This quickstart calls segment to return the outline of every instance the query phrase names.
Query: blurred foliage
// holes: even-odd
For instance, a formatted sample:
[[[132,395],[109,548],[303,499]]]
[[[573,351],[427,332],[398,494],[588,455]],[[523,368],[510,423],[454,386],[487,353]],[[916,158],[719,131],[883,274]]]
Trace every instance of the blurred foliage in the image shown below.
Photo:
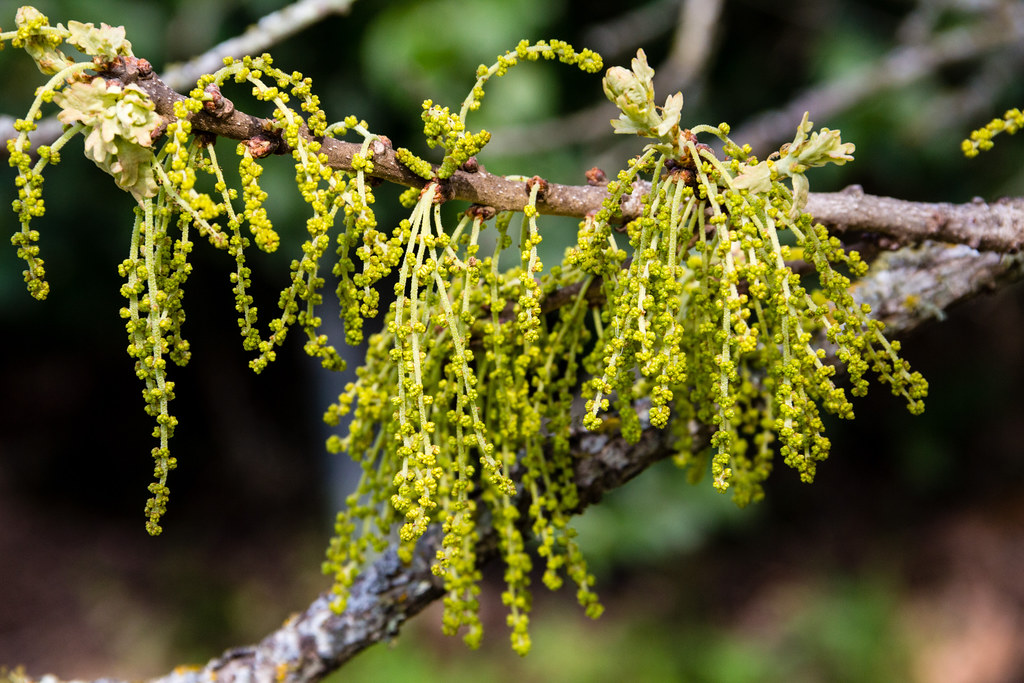
[[[455,75],[474,73],[477,65],[488,60],[480,55],[501,55],[525,36],[537,36],[561,14],[562,2],[541,0],[486,0],[470,3],[453,0],[429,0],[425,2],[391,3],[377,15],[364,35],[361,48],[367,82],[375,85],[374,90],[397,111],[415,111],[424,99],[457,104],[466,96],[466,80]],[[475,124],[486,128],[496,123],[515,123],[557,114],[558,97],[551,97],[556,87],[555,70],[541,67],[518,74],[504,89],[496,83]],[[463,27],[447,36],[423,27]]]
[[[806,683],[825,681],[840,683],[880,683],[910,680],[908,645],[900,626],[891,586],[879,578],[852,580],[843,576],[786,587],[765,597],[764,617],[776,617],[780,623],[753,621],[738,629],[707,621],[706,615],[686,612],[679,596],[662,592],[642,598],[635,587],[632,605],[623,600],[611,603],[609,618],[593,625],[572,617],[569,603],[556,612],[554,604],[539,604],[534,648],[528,658],[519,659],[499,647],[487,646],[480,657],[462,657],[435,641],[420,624],[388,646],[378,647],[350,663],[344,670],[327,679],[331,683],[354,680],[372,683],[400,680],[462,682],[488,680],[496,683],[558,681],[566,683],[611,683],[624,680],[669,683]]]
[[[583,549],[600,572],[598,589],[608,596],[609,612],[595,625],[553,598],[538,599],[533,655],[513,661],[496,627],[479,653],[468,653],[457,640],[438,642],[437,619],[424,614],[393,647],[378,646],[346,667],[335,680],[447,680],[869,681],[906,680],[907,656],[894,615],[903,587],[872,566],[808,578],[801,560],[780,560],[799,587],[765,625],[743,628],[700,595],[726,579],[691,583],[699,564],[721,553],[740,563],[807,531],[806,507],[813,507],[833,542],[868,543],[860,534],[891,534],[902,551],[900,526],[947,508],[951,500],[1021,495],[1020,438],[1010,424],[1021,412],[1019,341],[1024,330],[1019,296],[1006,295],[998,303],[925,330],[905,345],[906,353],[933,383],[932,397],[923,419],[894,411],[887,395],[858,404],[859,426],[829,425],[837,448],[811,491],[783,481],[770,486],[767,503],[738,515],[726,500],[685,486],[668,467],[650,471],[583,517],[580,524]],[[150,466],[143,455],[148,432],[124,350],[117,266],[128,243],[130,201],[70,147],[46,184],[47,216],[39,223],[53,293],[42,306],[26,295],[13,248],[0,249],[0,490],[48,507],[60,526],[136,523]],[[419,99],[456,104],[472,83],[474,68],[524,38],[561,38],[599,51],[613,42],[621,49],[605,55],[607,65],[624,63],[641,46],[656,67],[670,50],[678,3],[656,1],[630,7],[606,1],[357,1],[347,17],[334,17],[271,49],[277,65],[310,74],[330,117],[358,116],[399,144],[416,144],[421,126]],[[330,513],[311,491],[323,477],[318,399],[312,396],[310,364],[293,352],[255,382],[239,349],[224,258],[199,245],[190,296],[210,292],[186,324],[197,357],[179,378],[179,448],[194,450],[195,469],[178,472],[181,508],[168,528],[174,538],[261,547],[259,528],[318,529],[326,543]],[[857,144],[857,161],[821,174],[815,190],[861,183],[868,193],[944,202],[1024,194],[1018,139],[1008,140],[980,160],[964,160],[958,144],[968,131],[1024,100],[1020,48],[955,63],[905,87],[881,92],[830,118],[810,117]],[[902,20],[921,6],[933,4],[943,26],[966,20],[953,4],[882,0],[726,0],[713,60],[697,88],[686,92],[685,122],[742,124],[760,112],[781,107],[800,92],[862,68],[892,48]],[[53,22],[75,20],[124,24],[136,52],[160,69],[234,35],[283,2],[230,0],[36,0]],[[565,115],[603,101],[599,79],[534,64],[495,85],[476,123],[496,128]],[[491,171],[543,175],[556,182],[579,182],[594,160],[634,154],[641,145],[612,139],[611,129],[598,140],[551,141],[536,151],[480,159]],[[284,279],[278,267],[289,257],[287,215],[298,203],[290,164],[269,165],[263,180],[285,241],[280,253],[253,264],[257,300],[269,311]],[[205,655],[189,638],[188,657],[214,656],[246,633],[246,616],[226,618],[240,598],[216,600],[203,591],[184,611],[197,615],[194,630],[207,638]],[[21,114],[39,75],[24,56],[8,50],[0,55],[1,114]],[[643,29],[608,42],[620,15],[646,10],[659,20]],[[14,196],[9,169],[0,173],[0,206],[7,207]],[[9,28],[18,2],[0,0],[0,27]],[[58,647],[25,664],[42,672]],[[382,196],[378,217],[382,225],[396,222]],[[0,664],[27,658],[0,645]],[[14,214],[0,213],[1,232],[13,232]],[[976,451],[989,465],[969,468],[965,456]],[[998,61],[983,80],[975,76],[985,61]],[[56,329],[75,344],[48,344]],[[220,492],[229,485],[238,496],[226,506]],[[545,235],[544,246],[558,252],[557,239]],[[85,446],[102,455],[75,458]],[[988,82],[979,106],[970,98]],[[842,537],[851,516],[856,533]],[[850,510],[849,500],[873,505]],[[635,528],[662,532],[637,537]],[[281,604],[281,615],[302,605]]]

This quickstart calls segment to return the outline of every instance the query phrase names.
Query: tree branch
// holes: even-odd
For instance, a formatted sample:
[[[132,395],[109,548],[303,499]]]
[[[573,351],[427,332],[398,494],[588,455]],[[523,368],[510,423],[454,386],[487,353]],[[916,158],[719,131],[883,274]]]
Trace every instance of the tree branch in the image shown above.
[[[163,79],[172,89],[189,90],[203,74],[214,72],[222,66],[224,58],[259,54],[289,37],[332,15],[348,13],[354,0],[298,0],[293,3],[263,17],[241,34],[222,42],[200,55],[184,63],[169,66],[164,72]],[[51,116],[39,122],[31,137],[34,146],[53,143],[62,133],[63,126],[56,116]],[[18,133],[14,127],[15,117],[0,114],[0,158],[8,158],[7,141],[17,137]]]
[[[173,675],[156,683],[198,683],[213,680],[233,680],[229,676],[242,674],[258,680],[277,671],[301,672],[319,677],[371,644],[394,637],[403,622],[443,595],[440,579],[432,574],[429,566],[442,541],[436,525],[420,541],[412,564],[403,567],[392,548],[356,581],[346,612],[339,617],[330,613],[326,595],[319,596],[308,609],[255,647],[232,651],[185,677]],[[876,269],[856,286],[857,299],[871,304],[894,333],[906,333],[932,317],[941,317],[943,309],[1003,283],[1024,278],[1021,260],[992,253],[980,253],[968,247],[929,244],[919,248],[903,250],[887,256],[886,268]],[[673,454],[672,433],[649,426],[643,404],[639,411],[644,428],[638,443],[630,445],[620,436],[576,431],[572,440],[580,502],[579,512],[658,461]],[[497,551],[493,530],[480,534],[480,562],[496,559]],[[710,428],[694,423],[689,426],[697,451],[709,445]],[[934,304],[907,306],[908,298]],[[293,643],[306,643],[305,650]]]
[[[993,203],[988,203],[979,198],[965,204],[914,202],[865,194],[859,186],[851,186],[840,192],[811,194],[805,209],[818,220],[837,233],[863,232],[883,235],[899,244],[918,244],[928,240],[967,245],[974,249],[1015,254],[1024,246],[1024,198],[1001,199]]]
[[[224,58],[229,57],[240,58],[246,55],[257,55],[329,16],[336,14],[347,14],[354,0],[298,0],[290,5],[261,17],[258,22],[243,33],[218,44],[204,53],[182,64],[172,65],[163,72],[163,79],[171,88],[184,90],[191,88],[202,75],[213,72],[222,67]]]
[[[840,193],[812,194],[806,209],[831,228],[844,233],[872,233],[889,237],[896,244],[916,243],[921,246],[882,255],[873,271],[856,284],[855,295],[874,309],[895,335],[907,332],[960,301],[1024,276],[1021,260],[997,252],[1018,252],[1024,239],[1024,200],[959,205],[917,203],[867,195],[855,188]],[[330,610],[328,594],[319,595],[308,608],[254,646],[231,649],[199,669],[179,669],[155,681],[162,683],[196,683],[214,681],[318,680],[370,645],[393,637],[405,622],[443,594],[442,582],[430,569],[443,535],[435,525],[421,538],[412,562],[403,566],[393,547],[367,568],[354,584],[346,611],[338,616]],[[628,444],[620,435],[587,433],[576,428],[572,442],[581,510],[674,451],[672,434],[649,426],[641,403],[641,419],[645,427],[637,444]],[[529,197],[525,182],[480,172],[459,171],[448,181],[451,197],[503,209],[522,209]],[[213,106],[193,117],[193,129],[241,140],[274,138],[265,121],[232,108]],[[606,193],[603,187],[550,184],[537,206],[542,213],[581,216],[598,208]],[[173,103],[182,97],[157,77],[143,60],[126,60],[107,73],[137,84],[151,94],[161,114],[173,116]],[[389,145],[373,145],[374,177],[409,186],[421,186],[426,182],[399,163]],[[360,145],[327,138],[322,146],[333,167],[347,170]],[[499,555],[493,530],[482,532],[477,555],[483,563]],[[697,449],[708,445],[710,428],[696,423],[689,425]],[[623,207],[626,219],[637,212],[636,204]],[[284,143],[276,137],[276,153],[287,152]],[[951,247],[935,240],[963,243]]]
[[[315,681],[336,669],[370,645],[395,637],[403,623],[443,595],[442,579],[432,573],[431,566],[442,541],[441,527],[435,524],[421,537],[411,564],[402,565],[393,546],[358,577],[353,585],[345,612],[338,616],[330,608],[330,595],[320,594],[305,611],[291,618],[282,628],[263,639],[258,645],[229,650],[200,669],[185,671],[179,669],[151,683],[209,683],[213,681],[255,680]],[[578,462],[576,479],[580,492],[580,509],[600,499],[602,494],[621,485],[657,461],[671,454],[671,435],[666,431],[647,428],[637,444],[631,445],[619,436],[577,433],[574,438],[574,452]],[[497,535],[491,527],[482,532],[477,550],[480,563],[496,559],[498,555]]]
[[[413,564],[402,568],[392,548],[357,580],[346,613],[340,617],[330,615],[326,595],[321,595],[305,612],[256,646],[231,659],[222,656],[188,678],[163,678],[158,683],[198,683],[211,680],[229,680],[222,672],[228,663],[237,668],[244,659],[254,667],[245,672],[259,680],[260,671],[271,672],[276,670],[320,672],[327,662],[337,666],[369,645],[393,637],[403,622],[443,594],[439,579],[431,573],[429,566],[442,538],[436,526],[419,543]],[[1004,283],[1024,278],[1021,260],[992,253],[980,253],[968,247],[929,243],[919,248],[902,250],[885,256],[885,268],[877,268],[857,285],[855,292],[859,301],[870,303],[893,333],[906,333],[933,317],[942,317],[944,309]],[[673,454],[673,439],[670,432],[650,427],[642,404],[639,412],[644,428],[638,443],[630,445],[619,435],[594,434],[577,429],[572,440],[581,510],[660,460]],[[492,531],[481,534],[480,561],[494,560],[497,550]],[[276,645],[280,638],[295,642],[295,633],[303,633],[304,642],[324,648],[315,652],[310,645],[304,653]],[[710,429],[705,425],[690,424],[696,450],[709,444]],[[278,652],[299,654],[316,662],[274,658]],[[907,305],[908,299],[926,303]]]
[[[836,232],[872,233],[886,237],[893,243],[901,245],[933,240],[965,244],[976,249],[1016,253],[1024,243],[1024,199],[1004,200],[991,204],[978,200],[963,205],[913,202],[865,194],[858,186],[838,193],[811,193],[806,209],[817,219]],[[447,197],[493,207],[498,210],[522,210],[528,201],[529,191],[525,182],[488,173],[482,169],[474,171],[458,170],[447,182]],[[266,120],[247,114],[235,107],[209,104],[207,109],[194,115],[191,122],[194,130],[240,140],[258,139],[271,142],[265,153],[283,154],[291,151]],[[536,209],[543,214],[581,217],[599,209],[606,194],[605,187],[588,185],[577,186],[549,183],[548,188],[538,200]],[[147,92],[156,104],[157,113],[173,118],[175,102],[186,98],[169,87],[141,60],[132,58],[115,62],[104,75],[137,85]],[[393,148],[380,142],[372,147],[374,168],[371,176],[405,186],[422,187],[428,182],[399,162]],[[361,150],[361,144],[326,138],[319,140],[330,167],[350,171],[353,156]],[[627,220],[639,214],[641,197],[647,186],[638,182],[632,197],[622,204],[623,219]]]
[[[443,538],[439,526],[433,525],[419,541],[411,564],[402,565],[394,548],[389,549],[354,581],[346,611],[339,615],[330,610],[330,595],[322,593],[304,610],[256,645],[231,649],[199,668],[180,667],[151,683],[210,683],[216,681],[317,681],[368,647],[394,637],[405,622],[443,595],[442,580],[431,572],[431,565]],[[1023,260],[990,252],[983,253],[963,245],[927,244],[883,255],[874,269],[854,287],[859,302],[869,303],[893,334],[906,333],[932,318],[942,318],[945,309],[997,286],[1024,278]],[[658,461],[674,454],[672,432],[649,426],[644,402],[637,405],[643,428],[639,442],[630,445],[618,434],[588,433],[577,427],[571,440],[580,500],[577,513]],[[477,557],[481,563],[495,559],[499,552],[493,527],[481,531]],[[708,446],[711,429],[693,422],[688,425],[697,450]]]
[[[814,120],[827,120],[876,94],[906,86],[934,73],[942,66],[964,62],[1007,45],[1019,44],[1024,30],[1024,7],[1016,3],[1000,3],[997,7],[966,27],[947,30],[929,37],[924,43],[899,45],[875,60],[847,74],[806,90],[780,109],[763,112],[744,124],[734,127],[735,139],[750,145],[760,155],[769,151],[776,145],[792,136],[793,122],[800,120],[804,112],[812,111]]]

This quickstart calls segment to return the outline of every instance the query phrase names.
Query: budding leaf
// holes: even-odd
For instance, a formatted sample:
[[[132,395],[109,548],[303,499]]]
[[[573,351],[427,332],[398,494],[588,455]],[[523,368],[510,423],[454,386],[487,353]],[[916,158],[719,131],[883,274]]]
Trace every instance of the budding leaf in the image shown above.
[[[138,86],[108,85],[104,78],[97,77],[88,83],[76,82],[54,96],[54,101],[62,110],[57,117],[64,124],[82,123],[89,129],[85,141],[85,154],[113,177],[120,187],[140,197],[154,197],[158,188],[153,173],[155,158],[151,149],[153,137],[162,122],[152,101]]]
[[[681,92],[678,92],[673,95],[669,96],[662,110],[662,122],[656,127],[656,131],[659,137],[664,137],[668,136],[674,126],[678,125],[680,120],[683,103],[683,97]]]
[[[48,18],[32,6],[23,6],[17,10],[15,22],[18,28],[19,38],[24,34],[24,49],[36,63],[37,67],[43,74],[52,75],[75,63],[57,48],[62,44],[59,30],[49,27]]]
[[[792,142],[785,145],[779,150],[779,158],[772,161],[763,161],[756,165],[747,167],[731,181],[734,187],[747,190],[753,193],[766,192],[770,189],[772,169],[781,176],[790,176],[793,188],[793,212],[800,213],[809,195],[809,184],[804,174],[809,168],[821,166],[831,163],[842,165],[853,159],[854,143],[842,143],[840,131],[825,128],[812,133],[813,124],[805,113]]]
[[[806,111],[792,143],[784,146],[780,151],[782,157],[777,163],[780,172],[788,174],[801,173],[811,167],[823,166],[829,163],[843,165],[847,161],[853,160],[854,143],[842,143],[840,131],[823,128],[819,131],[812,133],[813,123],[808,120]]]
[[[603,83],[604,93],[621,111],[619,119],[611,122],[616,133],[623,134],[638,133],[642,134],[661,125],[662,117],[658,114],[654,99],[653,78],[654,72],[647,63],[645,52],[641,48],[632,62],[632,72],[622,67],[611,67],[606,73]]]
[[[76,21],[69,21],[68,28],[71,34],[66,42],[77,47],[86,54],[97,57],[106,62],[112,61],[116,56],[132,56],[130,41],[126,40],[126,32],[123,26],[114,27],[102,22],[100,28],[96,28],[93,23],[83,23]]]
[[[761,162],[753,166],[746,167],[744,171],[732,179],[732,185],[738,189],[745,189],[753,193],[764,193],[771,189],[771,169],[767,162]]]

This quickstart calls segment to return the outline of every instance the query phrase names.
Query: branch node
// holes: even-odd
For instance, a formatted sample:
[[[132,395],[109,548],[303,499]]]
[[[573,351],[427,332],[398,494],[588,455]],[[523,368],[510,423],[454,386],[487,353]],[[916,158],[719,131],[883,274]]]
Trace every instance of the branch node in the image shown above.
[[[214,84],[208,84],[203,92],[210,98],[203,102],[204,110],[211,115],[219,119],[226,119],[234,112],[235,108],[233,102],[229,99],[223,96],[218,85]]]
[[[393,144],[389,137],[381,135],[379,136],[370,143],[370,150],[374,160],[379,156],[386,154],[389,151],[393,149]]]
[[[495,208],[491,206],[479,204],[473,204],[465,211],[465,215],[475,219],[479,218],[480,220],[485,221],[493,219],[497,212]]]
[[[267,157],[275,152],[279,144],[279,139],[261,134],[247,139],[244,142],[251,156],[256,159]]]
[[[420,192],[420,198],[432,187],[436,188],[432,202],[435,204],[440,204],[450,200],[454,197],[454,191],[447,179],[443,180],[435,178],[426,184]]]
[[[536,175],[526,181],[527,192],[532,192],[534,186],[537,186],[537,197],[538,201],[542,201],[548,190],[549,185],[546,180],[539,176]]]
[[[102,76],[108,76],[119,81],[123,84],[129,84],[143,78],[147,78],[153,75],[153,69],[151,64],[147,59],[130,56],[119,55],[109,62],[97,64],[97,73]]]
[[[168,119],[165,117],[161,117],[162,119],[159,125],[151,134],[151,144],[155,143],[160,138],[166,133],[169,123]],[[201,132],[196,134],[197,138],[201,135],[207,135]]]
[[[215,134],[203,131],[199,131],[194,133],[194,137],[199,145],[206,146],[213,144],[215,141],[217,136]]]
[[[606,173],[601,169],[595,166],[586,171],[585,175],[588,186],[603,186],[607,184],[608,180]]]

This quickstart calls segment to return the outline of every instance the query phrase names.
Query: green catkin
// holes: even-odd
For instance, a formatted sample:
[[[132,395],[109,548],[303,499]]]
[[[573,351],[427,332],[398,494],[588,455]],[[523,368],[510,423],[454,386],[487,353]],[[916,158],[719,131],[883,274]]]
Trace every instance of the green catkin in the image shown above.
[[[1024,115],[1019,108],[1013,108],[1006,111],[1002,118],[995,118],[983,127],[971,132],[968,139],[962,140],[961,149],[965,156],[969,158],[975,157],[982,151],[990,150],[994,145],[993,138],[998,135],[1004,133],[1012,135],[1019,131],[1024,125]]]
[[[154,480],[146,510],[148,531],[158,534],[175,460],[168,447],[177,422],[168,409],[175,392],[167,361],[183,366],[192,352],[182,333],[193,229],[233,262],[230,281],[242,342],[257,373],[271,362],[292,328],[303,331],[306,352],[334,371],[345,364],[322,330],[318,312],[330,267],[348,344],[367,343],[365,361],[323,417],[329,425],[349,424],[326,445],[359,461],[361,479],[338,514],[322,570],[334,581],[334,609],[343,610],[359,569],[396,539],[404,561],[431,524],[443,532],[434,569],[445,585],[443,628],[475,648],[480,642],[478,545],[488,524],[505,565],[504,601],[513,650],[528,652],[533,556],[527,549],[530,534],[550,590],[571,579],[587,616],[598,617],[602,609],[569,518],[580,508],[571,442],[574,398],[583,386],[585,428],[617,430],[634,442],[646,423],[674,430],[678,461],[694,481],[710,470],[713,485],[743,505],[759,500],[776,455],[808,481],[829,451],[820,410],[849,419],[853,410],[818,340],[824,336],[849,374],[854,396],[865,393],[869,369],[919,413],[927,385],[899,356],[899,347],[851,296],[849,275],[863,275],[865,264],[801,211],[809,167],[853,158],[836,131],[813,132],[805,118],[793,143],[763,163],[729,138],[727,125],[680,128],[681,94],[655,106],[651,71],[641,51],[629,71],[615,66],[604,76],[605,91],[622,111],[614,129],[654,140],[611,181],[602,208],[580,220],[577,243],[548,271],[540,261],[542,180],[530,180],[517,244],[510,233],[514,214],[473,209],[451,219],[439,206],[445,183],[489,142],[489,132],[470,130],[466,117],[482,105],[486,83],[524,61],[557,60],[593,74],[602,68],[600,56],[559,41],[524,42],[476,72],[476,81],[458,111],[426,101],[420,114],[426,146],[443,154],[436,167],[401,147],[396,158],[427,182],[400,197],[409,215],[392,228],[378,226],[373,210],[371,143],[380,139],[356,116],[329,125],[308,77],[279,70],[268,55],[232,60],[198,82],[161,135],[145,95],[81,78],[97,64],[73,62],[58,50],[69,35],[28,10],[2,39],[27,48],[50,78],[7,148],[17,173],[19,230],[14,237],[30,295],[43,299],[49,291],[32,221],[43,213],[41,172],[77,133],[88,137],[113,121],[104,106],[128,108],[140,123],[116,129],[122,145],[99,149],[96,160],[137,202],[127,258],[120,265],[128,346],[155,429]],[[188,119],[229,82],[244,84],[271,110],[266,131],[291,149],[296,187],[307,209],[306,232],[278,301],[279,315],[261,332],[247,261],[253,246],[266,253],[285,248],[263,204],[261,144],[251,140],[238,144],[238,186],[230,186],[213,145],[192,133]],[[27,137],[44,103],[60,105],[70,124],[63,137],[31,160]],[[363,141],[347,172],[329,167],[320,139],[352,134]],[[130,53],[130,45],[107,27],[97,29],[98,62]],[[974,149],[984,149],[995,133],[1019,128],[1019,111],[975,136]],[[638,216],[620,226],[625,204],[642,181],[650,184]],[[818,280],[810,290],[787,263],[800,257],[814,268]],[[712,428],[711,449],[695,452],[691,423]],[[696,140],[707,134],[723,142],[724,159]],[[383,330],[366,337],[363,324],[383,311]],[[392,276],[395,298],[381,301],[381,285]]]

